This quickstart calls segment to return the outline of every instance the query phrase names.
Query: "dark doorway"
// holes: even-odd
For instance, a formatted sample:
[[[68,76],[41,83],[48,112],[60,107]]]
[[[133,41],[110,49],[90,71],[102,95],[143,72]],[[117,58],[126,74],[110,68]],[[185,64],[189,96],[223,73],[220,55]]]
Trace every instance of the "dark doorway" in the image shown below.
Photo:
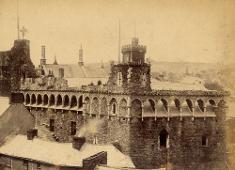
[[[55,130],[55,120],[54,119],[50,119],[49,125],[50,131],[54,132],[53,131]]]
[[[165,148],[167,148],[168,142],[168,133],[165,129],[161,131],[159,135],[159,141],[160,139],[159,143],[160,141],[160,147]]]

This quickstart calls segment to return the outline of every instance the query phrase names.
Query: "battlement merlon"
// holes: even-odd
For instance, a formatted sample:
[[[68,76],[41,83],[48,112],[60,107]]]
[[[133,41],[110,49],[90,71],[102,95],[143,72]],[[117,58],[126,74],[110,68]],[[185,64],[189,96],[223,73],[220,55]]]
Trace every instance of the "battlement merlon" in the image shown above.
[[[135,45],[137,46],[129,45],[126,45],[122,46],[122,53],[129,52],[137,51],[142,53],[146,53],[146,46],[142,45]]]

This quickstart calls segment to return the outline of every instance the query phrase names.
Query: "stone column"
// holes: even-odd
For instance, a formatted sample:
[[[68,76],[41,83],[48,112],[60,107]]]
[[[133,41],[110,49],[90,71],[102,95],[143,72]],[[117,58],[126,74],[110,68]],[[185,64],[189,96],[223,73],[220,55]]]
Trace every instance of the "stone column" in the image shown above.
[[[110,104],[107,105],[108,109],[108,117],[107,117],[109,120],[110,116]]]
[[[141,106],[141,114],[142,112],[141,117],[142,122],[144,119],[144,105],[142,101]]]

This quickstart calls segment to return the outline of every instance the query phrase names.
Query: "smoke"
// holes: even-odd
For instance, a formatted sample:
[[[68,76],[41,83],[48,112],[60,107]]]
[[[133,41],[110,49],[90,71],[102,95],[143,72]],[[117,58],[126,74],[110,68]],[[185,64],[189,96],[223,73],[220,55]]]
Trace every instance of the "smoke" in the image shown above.
[[[89,119],[86,123],[86,124],[82,126],[78,133],[78,137],[82,137],[86,135],[87,134],[96,134],[99,130],[99,126],[100,128],[103,122],[103,120],[101,119]]]

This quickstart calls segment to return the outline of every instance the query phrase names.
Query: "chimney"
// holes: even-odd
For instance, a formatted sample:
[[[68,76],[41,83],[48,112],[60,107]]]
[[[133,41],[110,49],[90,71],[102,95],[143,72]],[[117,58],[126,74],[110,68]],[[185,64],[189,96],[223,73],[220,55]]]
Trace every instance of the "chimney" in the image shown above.
[[[85,65],[84,64],[83,57],[83,53],[82,44],[79,50],[79,60],[78,64],[81,66]]]
[[[86,138],[84,137],[80,137],[74,136],[73,139],[72,144],[73,148],[78,149],[76,150],[80,150],[83,145],[86,141]]]
[[[27,132],[27,139],[29,140],[33,140],[35,136],[38,136],[38,130],[36,129],[29,129]]]
[[[45,52],[45,45],[41,46],[41,63],[40,61],[41,66],[44,65],[46,65],[46,61]]]

